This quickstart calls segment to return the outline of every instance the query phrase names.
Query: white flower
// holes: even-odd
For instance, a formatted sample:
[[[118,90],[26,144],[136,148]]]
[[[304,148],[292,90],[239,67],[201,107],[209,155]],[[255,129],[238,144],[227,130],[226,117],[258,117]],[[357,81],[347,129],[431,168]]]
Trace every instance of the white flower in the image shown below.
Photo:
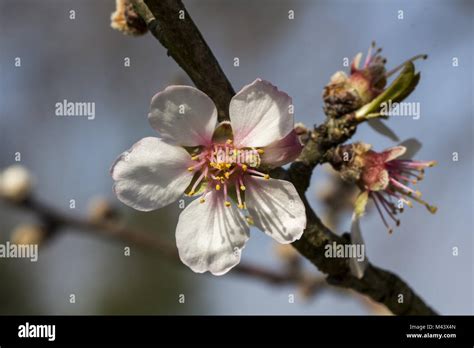
[[[141,140],[117,159],[111,170],[116,195],[124,203],[138,210],[147,211],[158,209],[175,201],[184,193],[201,197],[189,204],[179,217],[176,233],[177,248],[182,262],[198,273],[209,271],[215,275],[223,275],[239,263],[241,251],[249,237],[249,224],[243,212],[247,211],[253,224],[280,243],[287,244],[300,238],[306,226],[305,208],[293,184],[287,181],[271,179],[268,174],[258,171],[259,167],[276,167],[292,161],[299,155],[302,147],[294,130],[293,116],[290,112],[291,98],[266,81],[258,79],[251,84],[246,86],[232,98],[229,109],[230,121],[218,124],[216,107],[209,97],[197,89],[187,86],[170,86],[153,97],[148,118],[152,127],[160,133],[161,138],[148,137]]]

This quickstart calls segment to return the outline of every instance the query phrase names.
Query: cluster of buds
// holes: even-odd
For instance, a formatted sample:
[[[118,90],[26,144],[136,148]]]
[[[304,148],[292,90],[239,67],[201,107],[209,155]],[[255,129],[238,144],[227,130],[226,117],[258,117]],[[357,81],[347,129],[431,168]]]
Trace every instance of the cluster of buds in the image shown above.
[[[362,53],[358,53],[351,62],[350,75],[348,76],[344,71],[338,71],[331,77],[330,81],[325,87],[323,91],[324,110],[326,115],[331,118],[338,118],[351,113],[355,113],[357,119],[368,118],[378,113],[381,104],[390,100],[393,102],[399,102],[409,95],[414,89],[419,80],[419,73],[415,73],[413,61],[420,58],[426,59],[427,55],[418,55],[411,58],[390,71],[385,69],[386,59],[381,56],[381,48],[376,48],[374,42],[370,47],[363,65],[360,67],[362,57]],[[401,70],[399,76],[386,88],[388,78]]]
[[[370,47],[363,66],[359,68],[362,57],[362,53],[358,53],[351,62],[350,74],[348,77],[345,72],[341,71],[336,72],[331,78],[329,84],[325,87],[323,92],[324,110],[327,116],[336,118],[344,115],[353,112],[371,101],[382,92],[387,82],[385,64],[387,60],[380,55],[381,49],[376,49],[374,42]]]
[[[422,204],[433,214],[438,209],[421,199],[421,192],[411,187],[423,179],[425,169],[435,165],[436,161],[417,161],[399,158],[406,153],[406,146],[395,146],[380,152],[373,151],[370,145],[362,143],[355,143],[338,147],[333,157],[333,166],[341,175],[344,180],[355,183],[362,191],[356,200],[355,211],[357,216],[363,215],[368,199],[372,199],[388,231],[392,232],[390,225],[387,221],[386,216],[393,220],[397,226],[401,223],[396,214],[402,212],[405,205],[413,207],[412,201]]]

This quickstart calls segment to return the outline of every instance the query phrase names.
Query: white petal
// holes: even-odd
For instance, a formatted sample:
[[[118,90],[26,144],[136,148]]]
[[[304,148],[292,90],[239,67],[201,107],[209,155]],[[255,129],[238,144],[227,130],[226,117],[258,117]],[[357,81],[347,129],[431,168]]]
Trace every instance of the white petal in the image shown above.
[[[152,98],[151,105],[151,111],[148,117],[151,126],[160,133],[163,139],[171,143],[183,146],[188,146],[209,145],[212,140],[212,136],[217,123],[217,110],[212,100],[205,94],[196,88],[189,86],[169,86],[163,91],[157,94]]]
[[[111,169],[111,175],[115,181],[114,190],[118,198],[124,203],[138,210],[147,211],[158,209],[175,201],[182,195],[192,179],[193,173],[186,169],[193,164],[191,157],[183,148],[168,144],[158,138],[148,137],[139,141],[129,150],[120,155]]]
[[[270,236],[280,243],[285,244],[291,243],[300,238],[303,233],[306,226],[306,220],[305,207],[292,183],[282,180],[272,179],[266,180],[262,178],[249,176],[245,178],[245,185],[247,188],[245,192],[245,200],[247,208],[256,226]]]
[[[180,215],[176,231],[176,240],[180,258],[184,264],[191,268],[194,272],[201,273],[208,271],[215,275],[221,275],[226,273],[240,262],[241,251],[249,237],[249,227],[241,212],[233,205],[229,207],[225,207],[223,195],[219,192],[213,191],[203,196],[205,202],[201,204],[199,199],[194,200]]]
[[[368,265],[368,261],[365,255],[365,244],[362,235],[359,223],[360,218],[355,212],[352,217],[351,232],[351,243],[355,245],[363,246],[363,258],[364,259],[360,260],[356,257],[351,257],[349,260],[350,269],[352,275],[360,279],[364,276],[365,271]]]
[[[286,94],[280,91],[268,82],[258,79],[251,84],[246,86],[231,99],[229,110],[231,123],[234,136],[234,142],[237,146],[244,147],[262,147],[267,145],[286,136],[293,128],[294,120],[289,108],[292,103],[291,98]]]

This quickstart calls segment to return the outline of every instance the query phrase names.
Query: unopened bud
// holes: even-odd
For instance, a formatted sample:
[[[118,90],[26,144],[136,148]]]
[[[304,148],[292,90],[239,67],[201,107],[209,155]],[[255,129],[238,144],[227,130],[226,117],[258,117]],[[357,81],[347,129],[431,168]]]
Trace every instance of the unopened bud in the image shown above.
[[[88,205],[88,216],[91,221],[100,221],[110,219],[116,217],[116,212],[107,200],[101,197],[97,197],[92,199],[91,199]]]
[[[21,202],[25,200],[30,195],[32,187],[32,180],[29,172],[23,166],[19,165],[12,165],[3,171],[0,175],[0,196],[15,202]]]
[[[370,102],[382,92],[386,84],[386,71],[385,66],[386,60],[379,55],[381,49],[376,49],[374,53],[371,51],[376,48],[374,43],[370,48],[363,66],[359,68],[362,53],[357,54],[352,61],[350,75],[348,76],[342,71],[337,72],[331,77],[330,81],[323,90],[324,110],[327,116],[337,118],[355,111],[364,105]]]
[[[10,239],[12,244],[18,244],[22,245],[27,244],[33,244],[40,245],[44,241],[46,236],[46,232],[43,228],[38,225],[28,224],[23,224],[16,227],[13,231]]]
[[[148,29],[146,24],[144,20],[136,13],[130,0],[116,0],[116,11],[112,13],[111,18],[111,26],[112,28],[120,31],[125,34],[130,35],[137,36],[142,35],[146,33]]]

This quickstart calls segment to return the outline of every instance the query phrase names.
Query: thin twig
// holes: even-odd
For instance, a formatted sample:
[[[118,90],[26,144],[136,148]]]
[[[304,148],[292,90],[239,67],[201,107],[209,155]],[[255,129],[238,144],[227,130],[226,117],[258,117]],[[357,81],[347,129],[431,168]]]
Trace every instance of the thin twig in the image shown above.
[[[145,249],[150,249],[156,251],[161,255],[174,262],[181,264],[175,244],[169,242],[161,238],[153,233],[131,228],[121,223],[115,221],[83,219],[68,215],[48,206],[37,200],[30,198],[21,202],[14,202],[4,199],[2,201],[15,207],[35,213],[46,227],[48,235],[55,234],[58,230],[66,228],[71,228],[75,231],[113,240]],[[289,272],[278,272],[255,265],[241,262],[231,273],[233,273],[262,280],[272,284],[297,284],[300,280],[296,275]]]

